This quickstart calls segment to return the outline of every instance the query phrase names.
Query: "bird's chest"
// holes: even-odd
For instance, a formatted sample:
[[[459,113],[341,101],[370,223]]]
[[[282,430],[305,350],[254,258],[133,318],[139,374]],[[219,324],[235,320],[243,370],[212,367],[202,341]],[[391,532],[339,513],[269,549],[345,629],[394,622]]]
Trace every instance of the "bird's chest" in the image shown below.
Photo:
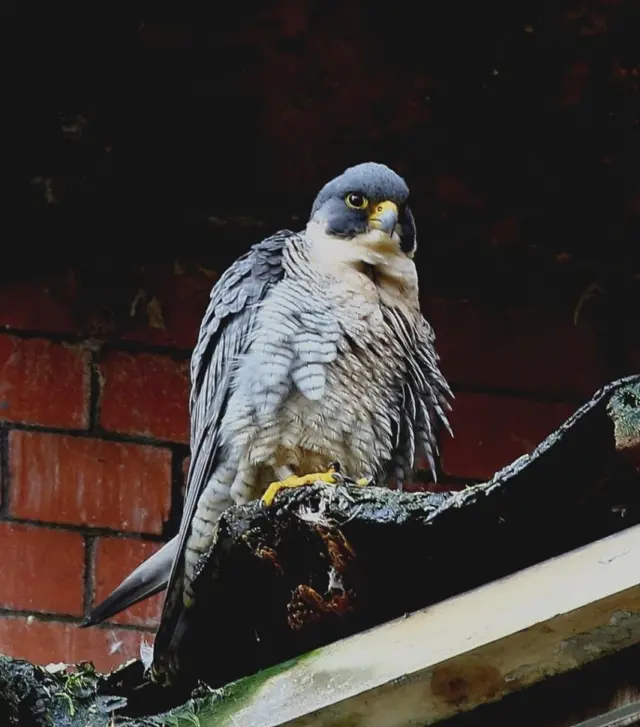
[[[323,295],[328,305],[321,317],[315,312],[293,309],[270,327],[265,325],[261,330],[272,332],[255,343],[266,354],[260,358],[250,357],[238,373],[240,407],[233,405],[229,411],[241,413],[232,429],[236,434],[232,450],[246,451],[249,461],[256,464],[287,464],[302,470],[338,459],[349,473],[373,469],[391,456],[394,425],[405,365],[404,352],[400,349],[375,285],[350,286],[348,280],[327,287]],[[286,338],[274,344],[274,336],[279,330]],[[282,311],[286,308],[275,300],[274,310]],[[322,300],[322,292],[314,291],[313,300]],[[271,308],[263,311],[265,318],[271,315]],[[297,294],[296,303],[304,299]]]
[[[323,395],[318,401],[311,401],[300,392],[292,389],[280,413],[279,450],[290,458],[291,453],[306,460],[319,454],[329,461],[338,459],[348,473],[363,474],[391,457],[394,413],[397,409],[402,371],[401,361],[393,355],[382,316],[346,315],[341,326],[338,357],[326,366],[326,382]]]

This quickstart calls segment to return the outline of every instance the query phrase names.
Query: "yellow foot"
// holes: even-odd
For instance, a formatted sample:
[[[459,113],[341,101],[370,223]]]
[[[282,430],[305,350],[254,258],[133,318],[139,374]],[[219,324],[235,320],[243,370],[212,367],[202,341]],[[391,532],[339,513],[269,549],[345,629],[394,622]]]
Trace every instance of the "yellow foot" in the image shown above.
[[[266,506],[270,506],[279,490],[283,488],[292,488],[312,484],[319,481],[331,484],[336,484],[340,481],[336,476],[338,469],[330,468],[327,472],[321,473],[314,473],[301,476],[290,476],[284,480],[271,483],[262,497],[261,500]]]

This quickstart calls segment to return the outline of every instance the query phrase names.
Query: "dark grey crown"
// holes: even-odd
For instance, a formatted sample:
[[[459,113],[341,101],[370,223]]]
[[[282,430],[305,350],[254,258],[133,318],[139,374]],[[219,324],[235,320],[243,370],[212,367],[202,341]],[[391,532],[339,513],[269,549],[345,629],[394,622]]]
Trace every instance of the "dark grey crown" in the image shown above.
[[[367,162],[346,169],[344,173],[327,183],[319,192],[312,206],[311,217],[329,199],[335,197],[344,197],[350,192],[356,192],[363,195],[372,202],[386,200],[392,201],[398,205],[404,204],[409,196],[409,189],[404,179],[387,166],[379,163]]]

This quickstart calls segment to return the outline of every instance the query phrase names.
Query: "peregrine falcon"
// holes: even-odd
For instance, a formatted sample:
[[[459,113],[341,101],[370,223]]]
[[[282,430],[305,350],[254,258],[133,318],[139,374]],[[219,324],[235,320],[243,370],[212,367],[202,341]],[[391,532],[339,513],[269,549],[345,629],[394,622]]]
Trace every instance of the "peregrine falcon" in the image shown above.
[[[408,203],[409,190],[403,178],[383,164],[365,163],[350,168],[322,188],[315,199],[307,225],[302,232],[281,231],[259,243],[227,269],[214,286],[191,362],[191,458],[184,509],[178,535],[138,568],[92,613],[85,625],[99,622],[169,585],[160,628],[170,639],[180,639],[180,623],[192,600],[191,584],[199,559],[212,543],[216,522],[225,508],[261,497],[267,507],[280,489],[319,480],[337,482],[333,461],[339,463],[341,473],[364,484],[364,474],[383,485],[394,478],[400,487],[410,480],[418,456],[424,453],[435,478],[436,434],[441,425],[450,431],[446,414],[452,394],[439,369],[432,328],[421,315],[415,263],[416,228]]]

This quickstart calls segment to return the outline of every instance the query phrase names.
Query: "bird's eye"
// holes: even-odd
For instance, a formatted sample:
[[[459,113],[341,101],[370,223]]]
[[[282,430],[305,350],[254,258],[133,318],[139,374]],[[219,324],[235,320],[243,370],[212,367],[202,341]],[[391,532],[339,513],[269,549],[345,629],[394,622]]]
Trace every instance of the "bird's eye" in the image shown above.
[[[346,196],[345,201],[348,207],[353,209],[360,210],[365,209],[368,205],[368,200],[363,195],[356,193],[351,193]]]

